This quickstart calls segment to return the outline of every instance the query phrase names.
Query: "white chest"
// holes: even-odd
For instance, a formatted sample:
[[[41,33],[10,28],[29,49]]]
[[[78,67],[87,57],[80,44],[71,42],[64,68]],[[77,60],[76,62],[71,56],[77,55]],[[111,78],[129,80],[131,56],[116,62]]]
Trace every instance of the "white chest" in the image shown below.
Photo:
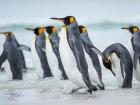
[[[54,76],[55,77],[60,79],[61,77],[62,79],[62,74],[59,68],[58,60],[54,52],[53,51],[52,45],[48,37],[46,39],[46,53],[49,65]]]

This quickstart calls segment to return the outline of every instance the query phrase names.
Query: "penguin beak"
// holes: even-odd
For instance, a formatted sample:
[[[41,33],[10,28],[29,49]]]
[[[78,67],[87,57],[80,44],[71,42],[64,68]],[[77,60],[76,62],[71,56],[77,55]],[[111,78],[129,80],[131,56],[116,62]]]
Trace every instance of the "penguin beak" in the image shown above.
[[[64,19],[66,18],[49,18],[51,19],[62,22],[63,23],[64,23]]]
[[[34,29],[28,28],[24,28],[27,30],[34,31]]]
[[[124,29],[129,30],[129,27],[123,27],[120,29]]]

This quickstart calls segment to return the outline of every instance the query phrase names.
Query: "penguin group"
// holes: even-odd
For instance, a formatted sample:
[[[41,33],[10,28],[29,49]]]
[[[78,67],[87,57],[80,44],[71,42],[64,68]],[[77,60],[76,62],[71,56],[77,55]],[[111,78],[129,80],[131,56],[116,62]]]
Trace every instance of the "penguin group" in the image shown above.
[[[102,77],[101,63],[103,63],[104,67],[109,70],[116,78],[118,82],[119,87],[124,88],[132,88],[133,73],[137,80],[140,81],[140,29],[136,26],[122,27],[122,29],[128,30],[132,35],[131,41],[132,45],[132,53],[123,45],[119,43],[114,43],[109,46],[102,52],[97,48],[95,47],[90,38],[86,27],[78,24],[77,19],[73,16],[67,16],[63,18],[59,18],[53,17],[49,19],[63,23],[63,25],[59,31],[55,26],[45,26],[33,28],[24,28],[27,30],[33,32],[30,34],[34,34],[32,46],[31,48],[25,45],[19,44],[19,43],[12,32],[0,32],[0,34],[5,35],[6,39],[4,43],[3,51],[0,57],[0,69],[3,63],[7,60],[9,64],[9,67],[11,71],[13,80],[23,80],[23,74],[22,76],[23,69],[27,69],[25,59],[22,50],[31,51],[33,57],[33,61],[39,78],[46,78],[52,77],[63,80],[69,80],[78,87],[70,91],[73,93],[77,91],[82,88],[85,88],[87,92],[91,93],[98,90],[104,90],[105,86],[103,82]],[[99,56],[102,60],[100,62]],[[6,66],[4,69],[6,70]]]

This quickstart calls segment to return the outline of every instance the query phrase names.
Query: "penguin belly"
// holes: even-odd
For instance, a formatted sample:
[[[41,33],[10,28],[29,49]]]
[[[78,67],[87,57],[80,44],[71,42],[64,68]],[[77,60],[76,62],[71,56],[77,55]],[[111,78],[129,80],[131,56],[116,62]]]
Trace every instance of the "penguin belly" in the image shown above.
[[[6,60],[3,65],[3,66],[5,70],[6,75],[8,80],[12,80],[12,72],[10,68],[10,64],[9,64],[8,60]],[[0,50],[1,51],[3,51],[3,47],[1,47]],[[1,53],[3,52],[0,52]]]
[[[44,78],[43,77],[43,70],[42,69],[40,60],[38,55],[36,51],[35,44],[35,37],[33,37],[32,46],[31,48],[32,52],[33,63],[36,71],[37,73],[38,79]]]
[[[140,64],[139,60],[138,60],[136,69],[135,70],[133,66],[133,68],[134,76],[136,80],[140,81]],[[133,62],[134,54],[133,48],[131,43],[129,43],[129,47],[131,47],[129,49],[131,50],[129,50],[133,63],[134,61]]]
[[[136,79],[136,80],[140,81],[140,63],[138,59],[137,64],[136,71],[134,68],[133,72],[134,70],[134,75]]]
[[[60,69],[59,68],[58,61],[56,56],[53,51],[51,42],[50,41],[48,37],[46,37],[46,53],[48,61],[48,63],[50,67],[54,77],[60,79],[62,79],[62,74]]]
[[[7,59],[4,63],[5,72],[7,76],[8,80],[12,80],[12,72],[10,68],[10,65]]]
[[[92,83],[92,84],[97,85],[101,85],[102,86],[101,82],[100,81],[97,73],[93,65],[92,61],[90,57],[85,50],[84,48],[84,51],[86,59],[88,66],[88,71],[90,79]]]
[[[118,84],[119,84],[119,87],[123,87],[122,86],[124,80],[122,76],[120,62],[120,60],[115,53],[112,53],[111,55],[112,69],[116,76]],[[125,72],[124,75],[125,77]]]
[[[77,66],[76,60],[74,55],[69,45],[67,40],[66,29],[64,28],[63,27],[60,33],[60,39],[59,50],[61,59],[66,73],[70,81],[76,85],[78,87],[86,87],[85,82],[83,80],[82,75],[78,69]]]

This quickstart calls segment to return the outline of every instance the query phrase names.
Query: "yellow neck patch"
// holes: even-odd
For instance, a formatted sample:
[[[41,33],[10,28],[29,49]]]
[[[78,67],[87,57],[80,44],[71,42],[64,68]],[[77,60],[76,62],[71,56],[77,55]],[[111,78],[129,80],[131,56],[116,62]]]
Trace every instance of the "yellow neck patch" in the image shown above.
[[[32,40],[33,40],[34,43],[36,39],[36,36],[33,36]]]
[[[50,43],[50,41],[49,36],[46,36],[46,43]]]
[[[134,32],[138,32],[138,28],[134,27],[136,28],[133,28],[133,32],[136,33]]]

